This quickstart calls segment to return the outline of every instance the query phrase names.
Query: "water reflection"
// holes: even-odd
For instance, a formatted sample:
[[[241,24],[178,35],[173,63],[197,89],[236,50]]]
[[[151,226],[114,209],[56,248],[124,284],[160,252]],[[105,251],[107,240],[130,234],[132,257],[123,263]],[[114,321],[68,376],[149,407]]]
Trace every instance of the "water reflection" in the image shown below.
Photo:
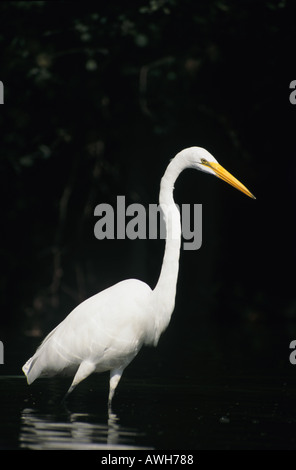
[[[143,448],[132,443],[139,434],[136,430],[122,427],[118,418],[114,413],[110,413],[106,424],[92,422],[95,417],[87,413],[69,413],[66,419],[50,414],[41,414],[36,410],[29,408],[25,408],[21,415],[21,424],[19,440],[21,448],[36,450],[46,450],[73,449],[82,450],[115,449],[122,450]]]

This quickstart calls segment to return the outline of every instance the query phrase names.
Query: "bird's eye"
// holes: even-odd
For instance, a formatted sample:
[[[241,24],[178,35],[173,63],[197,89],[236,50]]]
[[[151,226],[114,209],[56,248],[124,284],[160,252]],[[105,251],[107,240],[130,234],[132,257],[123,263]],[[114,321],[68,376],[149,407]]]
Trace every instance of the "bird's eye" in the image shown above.
[[[205,165],[209,165],[209,163],[206,159],[202,158],[201,159],[201,163]]]

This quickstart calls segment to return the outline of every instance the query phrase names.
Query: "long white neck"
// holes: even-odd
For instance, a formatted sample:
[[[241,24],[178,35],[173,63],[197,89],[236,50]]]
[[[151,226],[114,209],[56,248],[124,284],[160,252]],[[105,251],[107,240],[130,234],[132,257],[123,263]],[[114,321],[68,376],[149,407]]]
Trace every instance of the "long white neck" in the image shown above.
[[[167,326],[174,308],[179,265],[179,260],[181,240],[181,227],[180,214],[178,209],[174,202],[173,195],[174,184],[178,176],[187,165],[184,159],[180,158],[178,154],[169,164],[161,181],[159,200],[160,206],[163,212],[164,220],[166,228],[166,240],[164,257],[160,275],[156,286],[153,292],[157,303],[157,322],[160,335]]]

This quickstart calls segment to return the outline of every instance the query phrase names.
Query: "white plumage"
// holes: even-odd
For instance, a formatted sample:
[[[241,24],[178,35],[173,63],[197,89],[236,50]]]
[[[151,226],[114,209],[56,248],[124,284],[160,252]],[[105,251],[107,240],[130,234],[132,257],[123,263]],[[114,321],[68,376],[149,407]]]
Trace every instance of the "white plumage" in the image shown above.
[[[154,326],[152,320],[151,302],[152,292],[149,286],[138,280],[132,279],[121,282],[89,298],[76,307],[43,341],[33,357],[28,360],[23,369],[30,385],[37,377],[52,376],[58,374],[75,375],[71,391],[78,383],[93,372],[101,372],[112,370],[118,376],[136,355],[143,344],[150,344],[151,340],[155,341],[159,334],[151,330]],[[129,307],[125,315],[121,314],[126,298],[129,298]]]
[[[75,375],[68,394],[74,389],[76,385],[92,373],[110,370],[109,407],[117,385],[125,368],[132,360],[143,345],[157,345],[160,335],[168,325],[174,308],[179,264],[179,257],[181,238],[181,226],[179,212],[173,200],[173,191],[175,180],[184,168],[193,168],[216,175],[239,189],[249,196],[254,197],[244,186],[218,164],[212,155],[202,148],[194,147],[182,151],[170,162],[162,179],[159,200],[166,225],[166,247],[160,276],[154,291],[142,281],[131,279],[123,281],[89,298],[76,307],[43,341],[33,356],[22,366],[29,385],[38,377],[51,376],[58,374]]]

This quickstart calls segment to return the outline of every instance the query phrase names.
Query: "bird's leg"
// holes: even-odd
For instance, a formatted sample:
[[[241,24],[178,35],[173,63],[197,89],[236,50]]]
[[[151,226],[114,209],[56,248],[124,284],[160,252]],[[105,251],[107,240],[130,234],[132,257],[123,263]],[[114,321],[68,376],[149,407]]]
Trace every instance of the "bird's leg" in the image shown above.
[[[65,402],[70,393],[74,390],[75,386],[75,385],[72,384],[66,393],[63,399],[62,400],[62,404]]]
[[[110,371],[110,378],[109,389],[108,406],[109,414],[111,411],[111,405],[112,399],[114,395],[115,390],[119,382],[123,372],[124,368],[125,367],[121,367]]]
[[[83,361],[80,365],[75,375],[72,383],[63,400],[64,401],[79,383],[91,374],[95,369],[95,365],[92,363],[88,361]]]

